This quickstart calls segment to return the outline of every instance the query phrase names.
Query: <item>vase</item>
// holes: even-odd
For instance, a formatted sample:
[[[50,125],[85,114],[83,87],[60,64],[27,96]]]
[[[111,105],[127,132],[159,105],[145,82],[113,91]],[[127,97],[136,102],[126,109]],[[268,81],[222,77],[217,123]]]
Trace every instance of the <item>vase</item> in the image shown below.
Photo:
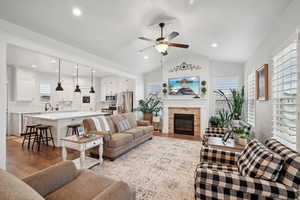
[[[149,121],[152,123],[153,114],[151,113],[144,113],[144,120]]]

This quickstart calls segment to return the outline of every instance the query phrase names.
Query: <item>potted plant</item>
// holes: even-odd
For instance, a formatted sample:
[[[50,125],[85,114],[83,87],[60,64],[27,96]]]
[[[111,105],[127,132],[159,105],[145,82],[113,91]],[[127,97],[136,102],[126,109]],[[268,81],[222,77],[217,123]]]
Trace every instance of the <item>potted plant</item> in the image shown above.
[[[233,128],[232,130],[234,134],[234,136],[236,143],[243,145],[246,145],[247,144],[249,139],[250,139],[250,136],[246,134],[244,129],[239,127],[240,128]]]
[[[210,126],[213,127],[219,127],[220,123],[220,121],[219,117],[215,116],[211,116],[209,120]]]
[[[161,109],[160,103],[161,103],[159,99],[157,97],[153,96],[150,96],[144,99],[140,100],[139,101],[139,106],[138,110],[142,112],[143,112],[144,116],[144,120],[146,120],[152,122],[153,114],[153,112],[157,111],[158,114],[158,108]]]
[[[201,90],[202,94],[205,95],[207,91],[207,88],[206,87],[202,87]]]
[[[162,91],[164,95],[166,95],[168,91],[167,87],[168,87],[167,83],[163,83],[162,85],[163,87]]]
[[[215,93],[224,98],[228,107],[231,117],[233,121],[233,126],[238,126],[239,122],[241,119],[243,107],[243,105],[245,101],[244,87],[241,87],[243,88],[239,91],[235,89],[230,89],[231,95],[231,97],[227,97],[225,93],[221,90],[219,90],[215,91]]]
[[[231,121],[232,117],[229,111],[225,110],[226,109],[222,109],[217,112],[219,119],[219,123],[221,127],[228,128]]]
[[[158,113],[161,111],[162,107],[158,106],[160,107],[155,108],[154,111],[153,122],[160,122],[160,117]]]

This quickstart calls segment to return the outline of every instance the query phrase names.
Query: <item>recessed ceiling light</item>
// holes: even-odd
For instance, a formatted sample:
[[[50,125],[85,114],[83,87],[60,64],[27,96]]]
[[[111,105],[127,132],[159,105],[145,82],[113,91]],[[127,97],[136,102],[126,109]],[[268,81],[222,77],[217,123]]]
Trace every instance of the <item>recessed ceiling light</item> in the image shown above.
[[[215,48],[219,46],[219,44],[217,43],[213,43],[212,42],[211,47]]]
[[[145,55],[144,58],[145,59],[149,59],[149,56]]]
[[[72,11],[73,13],[73,15],[77,16],[81,16],[82,14],[82,12],[79,8],[75,7],[74,7]]]
[[[35,68],[37,67],[37,65],[33,65],[30,67]]]

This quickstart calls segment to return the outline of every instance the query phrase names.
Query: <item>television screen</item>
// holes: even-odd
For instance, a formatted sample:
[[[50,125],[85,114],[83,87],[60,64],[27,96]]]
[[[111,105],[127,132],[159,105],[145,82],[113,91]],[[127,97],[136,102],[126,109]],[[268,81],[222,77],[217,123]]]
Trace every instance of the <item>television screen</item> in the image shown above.
[[[169,95],[194,95],[199,94],[200,88],[200,79],[198,76],[195,76],[191,77],[186,77],[174,78],[170,78],[168,79],[169,91]]]

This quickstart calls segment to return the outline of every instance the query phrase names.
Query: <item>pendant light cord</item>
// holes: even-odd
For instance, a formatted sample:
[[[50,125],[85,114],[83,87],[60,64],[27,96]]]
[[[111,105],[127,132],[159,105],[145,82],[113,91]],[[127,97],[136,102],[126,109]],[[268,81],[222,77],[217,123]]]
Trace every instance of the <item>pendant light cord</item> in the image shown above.
[[[61,59],[59,59],[59,66],[58,79],[59,84],[61,81],[60,82],[61,76],[60,78],[61,68]]]
[[[77,76],[76,74],[77,78],[76,77],[77,80],[77,86],[78,84],[78,74],[79,68],[77,63]]]

